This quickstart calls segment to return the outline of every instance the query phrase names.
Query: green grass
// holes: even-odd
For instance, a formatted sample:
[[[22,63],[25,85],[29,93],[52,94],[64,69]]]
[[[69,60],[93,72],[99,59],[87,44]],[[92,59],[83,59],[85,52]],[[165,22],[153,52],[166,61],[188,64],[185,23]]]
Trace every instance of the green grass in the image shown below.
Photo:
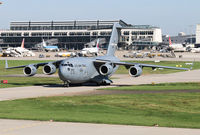
[[[62,84],[62,82],[59,78],[53,77],[0,77],[0,80],[8,80],[8,84],[6,84],[0,83],[0,88],[18,87],[31,86],[43,85],[56,84]]]
[[[168,127],[196,128],[200,128],[200,93],[172,93],[168,94],[164,94],[145,94],[113,95],[85,96],[63,97],[47,97],[27,99],[8,101],[4,101],[0,102],[0,118],[13,119],[43,120],[65,121],[70,122],[99,123],[115,124],[136,125],[152,126],[157,123],[159,126]]]
[[[198,82],[196,83],[169,83],[153,84],[146,84],[140,85],[126,86],[116,87],[108,88],[104,88],[98,90],[131,90],[135,91],[144,90],[148,91],[157,90],[200,90],[200,83]]]

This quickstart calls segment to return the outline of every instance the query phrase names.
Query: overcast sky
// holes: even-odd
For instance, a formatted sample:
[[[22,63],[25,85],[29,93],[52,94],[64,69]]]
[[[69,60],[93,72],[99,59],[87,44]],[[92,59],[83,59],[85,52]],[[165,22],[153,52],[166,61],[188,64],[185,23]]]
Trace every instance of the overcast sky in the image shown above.
[[[10,21],[51,21],[82,20],[117,20],[121,19],[129,24],[150,25],[161,27],[163,34],[176,35],[180,32],[185,32],[186,34],[190,34],[195,32],[196,24],[200,23],[200,0],[165,0],[167,1],[159,0],[0,0],[4,4],[0,5],[0,29],[8,29]]]

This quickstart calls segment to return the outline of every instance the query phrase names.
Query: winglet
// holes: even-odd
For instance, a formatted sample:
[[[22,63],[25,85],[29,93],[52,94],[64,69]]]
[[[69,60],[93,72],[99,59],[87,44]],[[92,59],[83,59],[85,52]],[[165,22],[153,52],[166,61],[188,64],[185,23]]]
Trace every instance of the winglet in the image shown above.
[[[192,70],[193,69],[193,65],[194,65],[193,63],[189,70]]]
[[[8,67],[8,63],[6,58],[5,63],[5,69],[9,68]]]
[[[194,61],[193,61],[191,66],[189,70],[192,70],[195,62],[195,58]]]

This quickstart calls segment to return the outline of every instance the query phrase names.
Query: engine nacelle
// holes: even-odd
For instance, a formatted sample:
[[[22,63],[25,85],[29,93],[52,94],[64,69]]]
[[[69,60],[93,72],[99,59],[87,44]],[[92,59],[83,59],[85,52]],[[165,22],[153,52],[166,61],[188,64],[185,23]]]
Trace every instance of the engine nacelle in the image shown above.
[[[132,66],[131,68],[130,66],[129,73],[132,77],[137,77],[141,75],[142,73],[142,68],[138,66]]]
[[[23,71],[26,76],[31,76],[35,75],[37,71],[36,67],[32,65],[27,65],[29,66],[24,67]]]
[[[43,68],[43,73],[47,75],[50,75],[55,73],[56,71],[56,66],[50,63],[48,64],[46,64]]]
[[[110,75],[113,71],[113,67],[109,64],[103,64],[105,65],[101,65],[99,69],[101,75]]]

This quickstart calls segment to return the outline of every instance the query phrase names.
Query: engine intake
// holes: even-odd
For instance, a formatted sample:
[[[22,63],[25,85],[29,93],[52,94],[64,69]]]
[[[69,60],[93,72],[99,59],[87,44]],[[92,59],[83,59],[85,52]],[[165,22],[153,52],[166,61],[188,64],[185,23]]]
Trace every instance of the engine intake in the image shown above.
[[[24,67],[23,71],[26,76],[31,76],[35,75],[37,71],[36,67],[32,65],[27,65],[29,66]]]
[[[141,75],[142,73],[142,68],[138,66],[132,66],[131,68],[130,66],[129,73],[132,77],[137,77]]]
[[[50,75],[55,73],[56,72],[56,68],[55,65],[51,64],[46,64],[43,68],[43,73],[47,75]]]
[[[110,75],[113,71],[113,67],[109,64],[105,64],[101,66],[100,66],[99,70],[101,75]]]

